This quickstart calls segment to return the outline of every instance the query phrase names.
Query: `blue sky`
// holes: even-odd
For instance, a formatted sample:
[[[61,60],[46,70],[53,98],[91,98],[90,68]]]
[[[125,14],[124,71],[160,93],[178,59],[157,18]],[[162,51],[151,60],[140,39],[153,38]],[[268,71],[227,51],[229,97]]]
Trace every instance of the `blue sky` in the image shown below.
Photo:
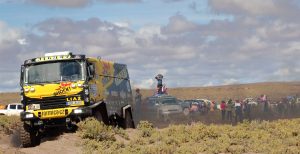
[[[222,14],[212,14],[206,0],[200,1],[191,0],[183,1],[178,1],[170,3],[164,2],[160,0],[148,0],[137,3],[118,3],[96,2],[91,5],[84,7],[67,8],[50,6],[45,6],[33,3],[23,3],[20,1],[15,1],[8,3],[2,2],[0,6],[0,18],[10,25],[23,28],[27,28],[37,23],[49,18],[56,18],[63,17],[70,18],[74,20],[83,20],[94,17],[97,17],[103,20],[114,22],[130,22],[134,28],[138,28],[150,24],[160,25],[167,24],[169,17],[176,14],[180,14],[186,16],[191,20],[198,23],[205,24],[209,23],[213,19],[231,19],[231,16]],[[190,9],[193,3],[197,5],[197,11]]]
[[[297,59],[300,54],[300,21],[298,16],[300,12],[300,2],[296,0],[279,1],[275,0],[256,0],[250,1],[236,0],[121,0],[17,0],[1,0],[0,5],[0,68],[0,92],[18,90],[19,67],[25,59],[43,55],[44,52],[58,50],[71,50],[76,53],[82,53],[91,56],[97,56],[127,64],[131,78],[134,87],[149,88],[155,88],[154,76],[158,73],[164,74],[166,79],[165,83],[170,87],[208,86],[258,82],[281,81],[298,81],[300,76],[300,63]]]

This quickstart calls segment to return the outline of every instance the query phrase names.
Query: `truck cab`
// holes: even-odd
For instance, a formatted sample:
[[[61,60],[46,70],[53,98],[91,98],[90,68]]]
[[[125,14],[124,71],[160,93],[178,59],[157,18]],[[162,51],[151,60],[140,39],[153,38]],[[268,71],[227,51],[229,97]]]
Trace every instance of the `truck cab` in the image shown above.
[[[24,107],[21,115],[21,119],[24,123],[24,132],[29,138],[21,139],[24,147],[37,145],[35,140],[40,140],[39,134],[41,130],[48,127],[65,126],[71,130],[79,121],[92,116],[106,124],[114,125],[118,125],[124,128],[134,127],[131,107],[132,99],[132,94],[128,72],[126,65],[103,60],[100,58],[87,57],[84,55],[75,55],[67,51],[62,52],[46,53],[45,56],[26,60],[21,68],[21,77],[20,81],[21,91],[21,101]]]

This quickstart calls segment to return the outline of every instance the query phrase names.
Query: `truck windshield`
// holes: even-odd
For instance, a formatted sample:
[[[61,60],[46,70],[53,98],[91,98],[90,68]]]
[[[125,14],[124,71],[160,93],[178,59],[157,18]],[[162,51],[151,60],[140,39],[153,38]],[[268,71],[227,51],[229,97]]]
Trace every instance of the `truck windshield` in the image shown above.
[[[47,83],[63,81],[72,81],[83,80],[85,79],[84,72],[84,65],[83,61],[75,60],[71,61],[65,61],[48,63],[44,63],[27,66],[25,69],[25,72],[24,83],[30,84],[43,83]]]

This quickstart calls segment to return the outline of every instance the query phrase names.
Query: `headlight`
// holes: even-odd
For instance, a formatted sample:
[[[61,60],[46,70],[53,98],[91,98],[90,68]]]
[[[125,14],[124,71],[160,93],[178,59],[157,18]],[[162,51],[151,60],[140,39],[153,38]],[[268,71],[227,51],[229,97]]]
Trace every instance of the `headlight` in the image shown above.
[[[89,94],[89,90],[87,89],[85,89],[85,94],[88,95]]]
[[[28,105],[28,110],[39,110],[40,108],[40,104],[32,104]]]
[[[76,114],[82,113],[82,109],[75,109],[74,112]]]
[[[34,92],[35,90],[34,86],[33,88],[32,86],[30,89],[31,92]]]
[[[71,85],[72,88],[75,88],[76,86],[75,82],[74,84],[73,82]]]
[[[34,117],[32,113],[28,114],[27,113],[25,117],[28,118],[33,118]]]

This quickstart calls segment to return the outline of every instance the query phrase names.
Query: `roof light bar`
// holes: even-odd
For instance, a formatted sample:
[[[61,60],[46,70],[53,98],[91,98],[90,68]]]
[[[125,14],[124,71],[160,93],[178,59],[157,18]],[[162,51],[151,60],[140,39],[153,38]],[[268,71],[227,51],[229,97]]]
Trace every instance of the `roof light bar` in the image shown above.
[[[59,56],[72,55],[72,52],[68,51],[63,51],[59,52],[55,52],[49,53],[45,53],[45,57],[54,56]]]

